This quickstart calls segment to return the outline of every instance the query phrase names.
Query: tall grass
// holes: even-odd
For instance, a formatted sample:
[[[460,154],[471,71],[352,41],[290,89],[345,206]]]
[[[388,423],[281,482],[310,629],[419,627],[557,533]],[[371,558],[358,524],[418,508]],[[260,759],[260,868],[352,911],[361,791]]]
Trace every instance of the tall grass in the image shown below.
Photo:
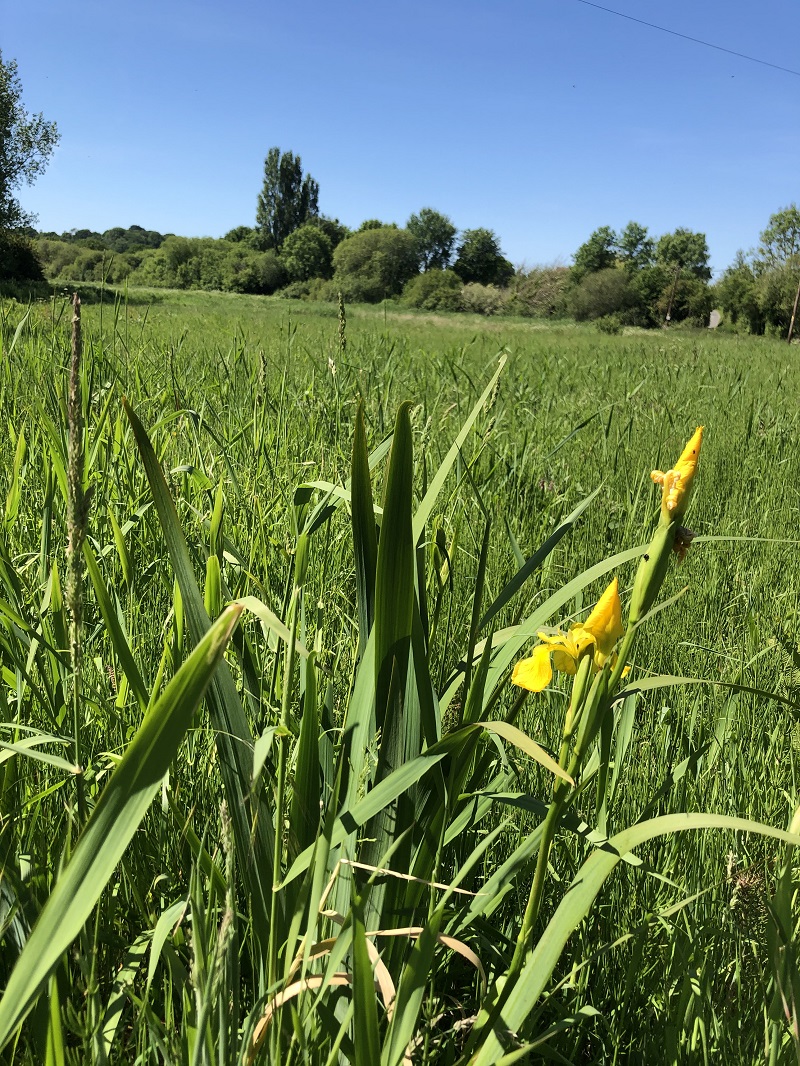
[[[0,733],[2,1052],[8,1062],[351,1063],[565,1061],[755,1061],[795,1062],[796,919],[793,913],[798,691],[797,593],[798,371],[781,345],[684,333],[606,337],[587,330],[347,310],[347,319],[264,299],[136,295],[136,301],[84,306],[81,370],[82,491],[90,494],[77,715],[64,588],[69,488],[69,312],[65,302],[0,308],[2,452],[6,499],[0,538],[0,633],[5,697]],[[618,575],[626,620],[634,576],[657,525],[659,498],[648,473],[670,467],[696,424],[707,426],[689,523],[697,535],[683,563],[671,554],[657,608],[637,630],[627,678],[610,665],[576,690],[558,674],[544,692],[528,695],[509,680],[541,628],[583,621],[609,580]],[[564,733],[568,712],[591,692],[586,731]]]

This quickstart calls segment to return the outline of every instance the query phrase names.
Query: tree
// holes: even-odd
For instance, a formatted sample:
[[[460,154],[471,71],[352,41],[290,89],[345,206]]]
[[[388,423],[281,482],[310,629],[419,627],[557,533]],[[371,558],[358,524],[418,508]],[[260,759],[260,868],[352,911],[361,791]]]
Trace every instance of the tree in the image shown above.
[[[758,267],[761,271],[789,266],[800,266],[800,211],[794,203],[772,215],[766,228],[760,235],[761,242],[758,253]]]
[[[629,269],[636,270],[652,265],[655,257],[655,242],[648,234],[647,228],[634,221],[630,221],[621,232],[616,243],[617,256],[622,265]]]
[[[363,230],[347,238],[338,245],[333,254],[334,282],[346,297],[356,301],[375,302],[400,293],[407,281],[418,272],[415,239],[406,231],[390,225],[378,228]]]
[[[574,256],[573,276],[578,282],[587,275],[609,269],[616,265],[616,256],[617,238],[615,233],[609,226],[603,226],[593,232],[585,243],[580,246]]]
[[[330,278],[333,249],[329,237],[322,229],[311,223],[307,223],[288,235],[281,250],[280,258],[289,279],[295,281],[306,281],[312,278]]]
[[[506,286],[514,274],[514,269],[511,263],[503,257],[497,236],[490,230],[483,228],[464,231],[459,244],[457,258],[452,268],[465,284],[474,283],[489,285]]]
[[[320,214],[309,219],[309,224],[317,227],[327,236],[330,241],[332,250],[336,248],[340,242],[350,235],[350,230],[337,219]]]
[[[223,239],[233,243],[250,243],[258,232],[254,228],[244,225],[238,225],[226,233]]]
[[[457,229],[448,217],[430,208],[422,208],[418,215],[412,213],[406,227],[416,242],[420,266],[423,271],[434,269],[444,270],[450,265]]]
[[[732,324],[736,326],[744,325],[748,332],[756,334],[763,333],[765,324],[763,311],[759,303],[758,281],[751,264],[740,249],[736,255],[733,264],[726,269],[722,277],[715,287],[714,293],[716,302],[722,309]]]
[[[656,248],[656,258],[658,262],[673,269],[678,268],[691,274],[700,280],[707,281],[711,278],[711,271],[708,265],[709,253],[705,234],[695,232],[679,226],[673,233],[665,234],[659,238]]]
[[[261,247],[280,249],[288,236],[306,222],[318,214],[319,185],[309,174],[303,175],[300,157],[287,152],[282,153],[277,146],[268,151],[264,166],[264,183],[257,202],[256,223]]]
[[[0,231],[17,229],[33,221],[32,216],[23,211],[14,194],[21,184],[30,184],[43,173],[59,139],[56,123],[45,120],[42,114],[31,115],[26,112],[21,100],[22,89],[15,60],[4,61],[0,51]]]

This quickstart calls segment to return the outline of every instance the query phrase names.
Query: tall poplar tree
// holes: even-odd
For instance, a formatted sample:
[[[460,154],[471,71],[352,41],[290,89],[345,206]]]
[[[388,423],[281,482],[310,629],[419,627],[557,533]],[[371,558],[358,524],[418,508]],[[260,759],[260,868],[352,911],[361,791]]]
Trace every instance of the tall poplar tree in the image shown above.
[[[303,175],[301,158],[290,152],[281,152],[280,148],[274,147],[268,151],[264,166],[264,183],[258,198],[256,217],[256,226],[261,247],[280,249],[285,239],[303,224],[318,215],[319,184],[309,175]]]

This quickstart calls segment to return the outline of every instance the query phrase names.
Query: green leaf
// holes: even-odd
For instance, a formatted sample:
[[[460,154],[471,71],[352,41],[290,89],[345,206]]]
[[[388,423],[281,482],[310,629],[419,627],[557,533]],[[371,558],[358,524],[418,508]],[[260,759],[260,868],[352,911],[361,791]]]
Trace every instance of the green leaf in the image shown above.
[[[544,749],[519,729],[511,724],[501,721],[494,722],[488,721],[482,721],[477,724],[484,729],[497,735],[514,745],[552,773],[571,784],[575,784],[573,780]]]
[[[232,674],[223,662],[209,686],[208,706],[219,757],[218,762],[231,816],[235,842],[252,909],[256,936],[264,951],[269,940],[272,893],[271,877],[275,844],[272,815],[263,790],[252,793],[249,787],[252,770],[253,737]],[[210,625],[179,519],[161,468],[147,433],[130,405],[123,398],[123,404],[138,446],[181,595],[184,613],[193,639],[199,641]],[[276,901],[278,918],[283,922],[283,900]]]
[[[318,704],[315,659],[313,652],[305,662],[305,687],[295,770],[293,781],[289,823],[289,849],[292,858],[316,840],[319,825],[321,788],[320,773]]]
[[[380,1057],[380,1044],[378,1024],[377,996],[374,981],[373,970],[368,951],[362,908],[359,900],[354,900],[352,912],[353,938],[352,942],[353,962],[353,1038],[355,1053],[355,1066],[376,1066]]]
[[[155,925],[151,941],[146,984],[146,989],[149,990],[155,975],[159,960],[166,940],[172,933],[179,920],[187,912],[187,901],[183,899],[176,902],[161,913]]]
[[[398,679],[404,687],[411,633],[414,590],[414,543],[411,514],[413,461],[410,416],[410,403],[406,402],[398,410],[384,494],[384,511],[378,548],[375,595],[375,648],[376,718],[378,730],[384,728],[392,671],[396,668]],[[391,731],[396,724],[388,721],[387,726]]]
[[[127,640],[123,632],[115,606],[112,602],[93,552],[87,540],[83,544],[83,553],[89,575],[101,613],[110,637],[112,645],[142,711],[146,710],[149,700],[149,696]]]
[[[37,999],[50,974],[81,931],[147,811],[207,689],[241,613],[241,607],[228,608],[193,651],[144,720],[116,769],[112,774],[69,859],[45,905],[12,972],[0,1004],[0,1048],[6,1044]]]
[[[353,445],[351,473],[351,503],[353,540],[356,575],[356,596],[359,625],[359,654],[363,655],[374,618],[375,588],[378,548],[377,543],[375,513],[371,487],[369,461],[364,424],[363,401],[357,411]]]

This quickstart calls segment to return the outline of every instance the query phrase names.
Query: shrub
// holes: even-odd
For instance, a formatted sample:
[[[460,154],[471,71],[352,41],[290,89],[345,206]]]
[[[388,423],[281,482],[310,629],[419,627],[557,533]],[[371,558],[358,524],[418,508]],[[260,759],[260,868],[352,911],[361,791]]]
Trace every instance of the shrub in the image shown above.
[[[608,268],[585,276],[570,294],[569,305],[573,315],[579,321],[593,320],[605,316],[616,314],[624,315],[634,305],[627,272],[617,268]]]
[[[593,322],[596,329],[605,334],[614,335],[622,333],[623,324],[619,315],[615,314],[610,314],[599,317]]]
[[[483,285],[479,283],[471,283],[464,286],[461,298],[461,303],[463,310],[470,312],[488,316],[501,312],[504,308],[504,295],[499,288],[493,285]]]
[[[409,306],[424,310],[437,311],[441,310],[458,311],[461,307],[462,282],[452,270],[431,269],[407,282],[402,295],[403,302]]]
[[[37,257],[36,252],[29,238],[23,234],[7,231],[0,231],[0,281],[27,281],[40,282],[44,280],[44,276],[41,263]]]
[[[570,275],[569,269],[561,266],[538,266],[525,273],[520,270],[510,282],[507,309],[512,313],[528,317],[550,317],[564,313]]]
[[[346,298],[358,302],[378,302],[386,298],[400,294],[404,286],[417,272],[417,253],[415,241],[407,231],[391,226],[382,226],[361,231],[343,240],[336,248],[333,256],[334,282]]]

